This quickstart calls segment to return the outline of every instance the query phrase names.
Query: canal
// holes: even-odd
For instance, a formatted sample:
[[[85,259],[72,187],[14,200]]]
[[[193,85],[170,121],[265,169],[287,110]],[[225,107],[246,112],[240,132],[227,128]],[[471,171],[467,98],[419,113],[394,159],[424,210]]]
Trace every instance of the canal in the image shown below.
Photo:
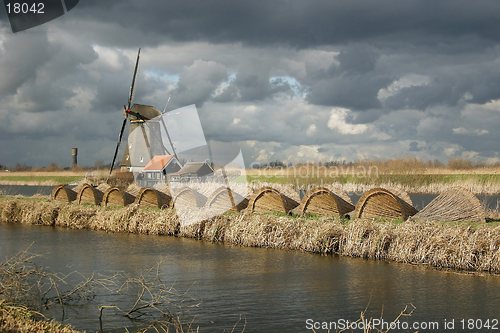
[[[361,311],[368,307],[367,315],[392,320],[409,303],[416,307],[412,317],[402,319],[409,322],[428,321],[498,318],[500,303],[500,277],[489,275],[473,275],[441,271],[426,267],[334,256],[326,256],[281,250],[233,247],[192,240],[161,236],[126,234],[112,234],[101,232],[32,226],[0,224],[0,255],[2,260],[31,246],[30,251],[41,255],[35,262],[51,271],[58,272],[78,271],[83,274],[123,272],[133,276],[161,261],[159,273],[162,279],[200,305],[186,309],[186,316],[193,319],[202,332],[229,332],[236,323],[246,322],[245,332],[306,332],[306,319],[318,321],[357,320]],[[112,295],[101,295],[85,304],[67,308],[65,321],[80,329],[95,331],[99,329],[98,306],[112,304],[119,305],[129,300]],[[124,326],[133,327],[134,323],[120,316],[105,317],[104,326],[106,331],[122,332]]]

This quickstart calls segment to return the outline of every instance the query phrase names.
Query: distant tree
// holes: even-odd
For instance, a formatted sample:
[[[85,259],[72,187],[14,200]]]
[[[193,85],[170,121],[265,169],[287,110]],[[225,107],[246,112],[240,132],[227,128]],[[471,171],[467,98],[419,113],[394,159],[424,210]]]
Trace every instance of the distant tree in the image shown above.
[[[25,164],[17,163],[14,169],[14,171],[28,171],[32,170],[32,167]]]
[[[52,163],[49,164],[46,168],[47,171],[57,171],[61,170],[61,169],[57,163],[52,162]]]

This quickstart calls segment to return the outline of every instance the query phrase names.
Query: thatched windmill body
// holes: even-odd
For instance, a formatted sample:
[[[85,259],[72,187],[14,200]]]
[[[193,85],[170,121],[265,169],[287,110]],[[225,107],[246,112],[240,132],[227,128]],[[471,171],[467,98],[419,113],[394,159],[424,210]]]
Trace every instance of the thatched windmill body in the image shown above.
[[[137,57],[128,99],[127,105],[124,105],[124,117],[112,161],[109,174],[111,175],[122,140],[127,122],[129,122],[128,141],[120,166],[129,171],[135,171],[134,168],[141,169],[156,155],[171,154],[163,142],[161,133],[162,129],[166,134],[173,154],[177,157],[176,153],[161,112],[153,106],[141,104],[133,103],[136,81],[141,49],[139,49]]]

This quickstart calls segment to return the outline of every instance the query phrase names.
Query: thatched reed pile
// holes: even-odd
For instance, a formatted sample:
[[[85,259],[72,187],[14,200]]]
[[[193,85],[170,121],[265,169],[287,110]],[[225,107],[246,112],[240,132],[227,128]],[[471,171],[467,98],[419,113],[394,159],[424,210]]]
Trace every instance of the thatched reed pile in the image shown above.
[[[77,192],[65,185],[54,186],[52,193],[51,198],[56,201],[59,201],[69,203],[75,201],[77,198]]]
[[[175,191],[175,195],[173,201],[173,207],[178,209],[199,208],[203,207],[207,201],[207,198],[203,195],[189,187],[185,187]]]
[[[137,185],[138,184],[132,183],[134,184],[130,184],[126,189],[126,192],[130,194],[135,197],[137,197],[142,189],[143,188]]]
[[[380,188],[374,188],[364,193],[360,198],[356,206],[355,216],[359,218],[376,218],[380,217],[384,218],[401,219],[406,220],[407,218],[416,214],[417,210],[405,201],[386,189]]]
[[[312,219],[302,217],[274,216],[263,214],[228,214],[207,219],[199,223],[183,226],[174,209],[140,209],[136,203],[120,209],[105,209],[95,206],[83,206],[63,204],[59,202],[42,200],[35,201],[16,198],[11,200],[0,200],[0,222],[11,223],[50,225],[79,229],[101,230],[111,232],[124,232],[187,237],[244,246],[275,248],[304,251],[316,253],[336,253],[341,255],[428,265],[439,268],[473,271],[482,271],[500,274],[500,226],[492,226],[485,223],[473,226],[466,224],[461,225],[435,222],[421,223],[412,222],[402,223],[380,223],[374,220],[360,219],[347,222],[335,217],[323,217]]]
[[[172,197],[172,194],[170,188],[167,184],[156,184],[153,188],[160,192],[161,192],[171,197]]]
[[[298,202],[281,193],[277,190],[271,187],[263,187],[255,192],[251,197],[249,201],[247,210],[250,212],[281,212],[286,214],[299,205]]]
[[[224,212],[228,210],[233,210],[240,211],[244,209],[248,206],[248,199],[243,197],[237,193],[226,187],[220,187],[212,193],[212,195],[208,199],[205,205],[208,208],[214,209],[217,211]],[[233,208],[233,202],[235,206]]]
[[[136,198],[134,196],[115,187],[112,187],[104,192],[102,201],[101,205],[105,207],[114,206],[126,206],[134,202]]]
[[[142,188],[137,195],[135,202],[142,207],[146,207],[165,208],[170,206],[172,198],[164,193],[150,188]]]
[[[351,197],[350,198],[348,194],[342,187],[335,185],[328,185],[323,187],[329,190],[341,198],[345,201],[352,205],[354,205],[354,204]],[[311,189],[312,190],[315,188]]]
[[[104,193],[105,192],[111,188],[112,188],[109,184],[105,183],[101,183],[95,188],[100,191]]]
[[[461,187],[457,187],[448,190],[440,194],[418,213],[411,218],[412,220],[419,221],[444,221],[467,222],[485,222],[485,211],[477,197],[469,191]]]
[[[403,200],[411,206],[413,206],[413,202],[408,193],[404,190],[398,187],[394,187],[390,186],[392,187],[385,187],[385,188],[399,198]]]
[[[89,204],[100,205],[102,201],[103,196],[103,192],[102,192],[92,185],[90,184],[83,184],[77,194],[77,203],[80,204],[85,204],[85,203]]]
[[[354,210],[355,206],[343,199],[343,198],[324,187],[320,187],[312,190],[304,197],[296,210],[301,215],[308,213],[308,214],[323,215],[331,215],[342,216]]]

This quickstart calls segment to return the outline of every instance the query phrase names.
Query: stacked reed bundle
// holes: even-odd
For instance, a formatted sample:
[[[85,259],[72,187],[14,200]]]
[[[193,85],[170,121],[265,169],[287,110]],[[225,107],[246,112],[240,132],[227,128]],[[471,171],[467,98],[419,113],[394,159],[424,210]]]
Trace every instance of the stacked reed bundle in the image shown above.
[[[70,188],[66,185],[58,185],[53,188],[52,194],[51,196],[53,200],[62,202],[69,203],[76,200],[77,196],[77,192]]]
[[[77,203],[80,204],[88,203],[91,204],[100,205],[102,201],[103,196],[103,192],[102,192],[92,185],[90,184],[83,184],[77,194]]]
[[[445,221],[468,222],[485,222],[485,210],[476,196],[466,189],[459,187],[455,187],[444,192],[439,195],[433,200],[417,214],[410,219],[420,221]]]
[[[298,213],[302,215],[307,214],[305,213],[320,215],[333,215],[342,216],[354,210],[355,206],[345,200],[340,196],[323,187],[319,187],[310,191],[303,199],[297,209]]]
[[[350,198],[348,194],[342,187],[338,185],[332,184],[333,185],[328,185],[324,187],[329,190],[338,196],[345,201],[352,205],[354,205],[354,204],[351,197]]]
[[[101,205],[105,207],[114,206],[127,206],[131,204],[135,201],[136,197],[127,192],[125,192],[116,187],[111,187],[104,192],[102,201]]]
[[[132,183],[127,187],[126,192],[135,197],[137,197],[142,189],[141,187],[134,183]]]
[[[416,209],[405,201],[386,189],[380,188],[374,188],[364,193],[359,200],[356,206],[355,216],[359,218],[369,218],[380,217],[397,219],[399,218],[405,220],[409,217],[414,215],[418,212]]]
[[[244,209],[248,206],[248,199],[244,198],[239,194],[233,191],[227,187],[221,187],[214,191],[207,201],[205,205],[207,208],[214,209],[217,211],[224,212],[229,210],[233,210],[240,211]],[[232,196],[232,201],[230,196],[230,195]],[[234,207],[232,206],[234,202]]]
[[[162,192],[149,188],[142,188],[139,192],[136,198],[135,202],[141,207],[150,207],[161,208],[161,209],[169,207],[171,203],[172,198],[168,195]]]
[[[191,208],[200,208],[204,206],[207,201],[206,197],[192,189],[188,187],[184,187],[180,189],[175,191],[175,195],[173,201],[173,207],[177,209],[182,208],[183,210]]]
[[[159,184],[155,184],[153,188],[160,192],[161,192],[171,197],[172,197],[171,191],[169,186],[167,184],[163,183]]]
[[[249,212],[281,212],[287,214],[293,209],[299,205],[298,202],[281,193],[277,190],[271,187],[264,187],[254,193],[250,199],[248,204],[248,208]]]
[[[105,192],[111,188],[111,186],[109,184],[105,183],[101,183],[97,186],[97,190],[98,190],[104,193]]]
[[[411,206],[413,206],[413,203],[408,193],[404,190],[398,187],[394,187],[390,186],[392,187],[386,187],[386,189],[398,197],[403,200]]]

